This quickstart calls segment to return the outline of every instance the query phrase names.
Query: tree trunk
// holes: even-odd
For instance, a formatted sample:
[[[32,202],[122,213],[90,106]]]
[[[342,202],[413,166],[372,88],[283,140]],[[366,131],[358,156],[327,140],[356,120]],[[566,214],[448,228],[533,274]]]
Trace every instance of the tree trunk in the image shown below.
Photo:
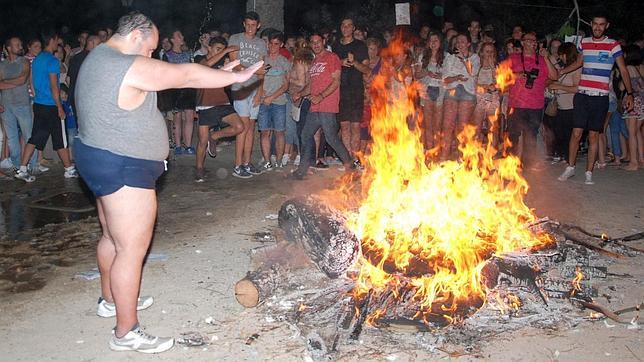
[[[285,280],[287,268],[279,264],[275,264],[269,267],[261,268],[247,274],[246,277],[236,283],[235,288],[235,296],[238,302],[247,308],[255,307],[273,294]]]

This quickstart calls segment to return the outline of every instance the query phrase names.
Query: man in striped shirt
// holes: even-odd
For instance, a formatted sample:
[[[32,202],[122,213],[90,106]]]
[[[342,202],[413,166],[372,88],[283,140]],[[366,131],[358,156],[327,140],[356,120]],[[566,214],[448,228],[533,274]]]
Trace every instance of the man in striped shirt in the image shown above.
[[[563,182],[575,175],[576,158],[580,140],[584,130],[588,129],[588,160],[585,175],[585,183],[589,185],[595,184],[592,180],[592,173],[597,156],[599,134],[603,132],[605,119],[608,109],[608,102],[610,74],[615,63],[623,77],[626,90],[626,95],[624,99],[624,108],[630,110],[633,106],[633,91],[621,48],[618,42],[605,36],[605,31],[610,25],[605,15],[598,15],[593,17],[591,22],[592,36],[582,39],[580,46],[581,57],[573,64],[561,70],[560,75],[571,72],[583,66],[581,78],[577,92],[574,97],[573,130],[569,146],[569,156],[568,165],[562,175],[558,179]]]

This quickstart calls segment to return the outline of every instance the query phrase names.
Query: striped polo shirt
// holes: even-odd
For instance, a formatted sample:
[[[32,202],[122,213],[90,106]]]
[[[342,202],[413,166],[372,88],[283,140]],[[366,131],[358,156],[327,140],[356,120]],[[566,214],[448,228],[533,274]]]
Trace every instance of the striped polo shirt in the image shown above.
[[[616,40],[605,37],[600,40],[595,40],[591,37],[587,37],[582,39],[579,50],[583,55],[583,66],[581,78],[578,88],[579,92],[605,95],[609,95],[609,86],[611,70],[617,58],[622,55],[622,50],[620,45]]]

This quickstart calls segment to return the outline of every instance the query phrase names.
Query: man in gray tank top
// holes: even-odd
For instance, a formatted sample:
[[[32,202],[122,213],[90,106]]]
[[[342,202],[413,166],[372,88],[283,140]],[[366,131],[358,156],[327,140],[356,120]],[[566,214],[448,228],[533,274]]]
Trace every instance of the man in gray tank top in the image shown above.
[[[173,338],[153,337],[139,328],[137,311],[149,307],[154,300],[150,297],[139,296],[142,265],[151,240],[157,212],[155,182],[162,172],[169,148],[166,126],[156,104],[156,91],[174,88],[219,88],[248,80],[262,65],[262,61],[238,72],[229,71],[240,63],[233,62],[223,70],[216,70],[197,64],[172,64],[150,58],[158,43],[158,29],[147,16],[139,13],[131,13],[119,19],[118,29],[107,42],[96,47],[83,62],[77,81],[76,96],[80,140],[74,150],[79,173],[96,196],[98,213],[103,233],[97,245],[97,256],[101,278],[101,292],[97,313],[101,317],[116,317],[116,326],[108,343],[112,350],[157,353],[170,349],[174,343]]]

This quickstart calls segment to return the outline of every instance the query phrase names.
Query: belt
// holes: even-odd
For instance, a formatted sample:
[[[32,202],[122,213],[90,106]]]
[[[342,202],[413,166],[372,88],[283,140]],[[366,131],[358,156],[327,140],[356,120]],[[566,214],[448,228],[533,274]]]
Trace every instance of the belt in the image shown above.
[[[590,96],[607,96],[610,94],[608,93],[597,91],[579,90],[578,93],[579,93]]]

